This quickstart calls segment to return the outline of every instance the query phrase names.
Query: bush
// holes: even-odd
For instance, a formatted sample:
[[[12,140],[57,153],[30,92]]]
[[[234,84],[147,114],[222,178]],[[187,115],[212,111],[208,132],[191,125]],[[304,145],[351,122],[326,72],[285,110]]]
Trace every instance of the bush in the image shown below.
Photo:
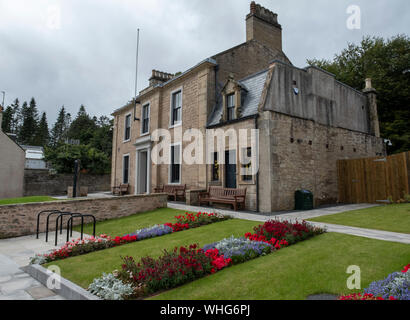
[[[256,232],[256,236],[260,237],[264,237],[265,240],[273,239],[278,241],[285,240],[290,244],[293,244],[324,232],[324,230],[318,227],[315,227],[309,224],[305,220],[301,223],[298,222],[292,223],[288,221],[271,220],[266,222],[262,225],[255,227],[254,230]]]
[[[195,214],[193,213],[185,213],[185,215],[176,216],[177,223],[173,224],[169,224],[169,226],[178,231],[185,229],[198,227],[216,222],[223,221],[230,219],[230,217],[221,215],[220,214],[212,213],[199,212]]]
[[[386,279],[378,281],[373,282],[364,292],[376,296],[381,297],[384,299],[388,299],[389,297],[393,297],[398,300],[410,300],[410,270],[409,272],[410,265],[407,265],[402,272],[395,272],[389,275]]]
[[[172,228],[166,225],[156,225],[151,227],[145,228],[139,230],[129,235],[132,236],[136,236],[138,240],[144,240],[144,239],[156,237],[168,234],[173,232]]]
[[[212,273],[224,267],[230,263],[230,259],[225,259],[219,255],[217,250],[211,250],[206,252],[198,247],[195,243],[187,247],[176,248],[171,252],[164,250],[163,255],[156,259],[149,257],[142,258],[137,264],[132,257],[127,257],[123,258],[122,270],[118,274],[118,278],[126,283],[130,283],[133,287],[138,288],[136,295],[142,296],[156,292],[165,289],[169,289]]]
[[[112,274],[107,274],[103,273],[102,277],[94,279],[93,283],[90,284],[88,290],[93,294],[105,300],[123,300],[133,295],[134,291],[133,287],[129,284],[123,282]]]
[[[225,239],[215,243],[204,246],[204,251],[214,249],[218,249],[220,254],[227,258],[231,258],[234,265],[235,264],[240,263],[249,260],[253,259],[259,256],[269,254],[275,248],[270,244],[264,242],[254,241],[244,238],[235,238],[233,235],[232,237]]]

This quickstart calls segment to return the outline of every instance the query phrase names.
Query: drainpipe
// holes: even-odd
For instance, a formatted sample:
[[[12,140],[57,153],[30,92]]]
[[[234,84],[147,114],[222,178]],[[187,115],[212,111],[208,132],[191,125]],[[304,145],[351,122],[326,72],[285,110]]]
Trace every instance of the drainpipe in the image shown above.
[[[114,188],[116,184],[116,183],[117,163],[117,150],[118,148],[117,144],[118,140],[118,122],[119,116],[115,116],[116,120],[115,129],[116,129],[115,136],[115,149],[113,153],[114,161]],[[114,145],[114,141],[113,139],[113,143]]]
[[[259,169],[256,175],[256,211],[259,212]],[[254,119],[255,123],[255,130],[258,130],[258,120],[259,114],[257,114]],[[258,156],[258,160],[259,162],[259,158]],[[259,148],[258,149],[259,151]]]

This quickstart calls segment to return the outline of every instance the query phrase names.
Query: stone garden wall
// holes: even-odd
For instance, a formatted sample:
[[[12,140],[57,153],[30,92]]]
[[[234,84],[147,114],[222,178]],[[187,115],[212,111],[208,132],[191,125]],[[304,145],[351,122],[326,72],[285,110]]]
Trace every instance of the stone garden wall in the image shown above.
[[[33,169],[26,169],[24,172],[24,196],[39,196],[66,195],[68,187],[73,185],[73,174],[53,174],[49,173],[49,170]],[[111,178],[110,174],[102,175],[80,174],[80,186],[88,187],[88,192],[90,193],[102,191],[111,191]]]
[[[161,208],[167,207],[167,194],[153,194],[151,195],[145,195],[129,196],[95,199],[74,200],[24,204],[8,205],[0,205],[0,239],[35,234],[36,230],[37,214],[44,210],[51,210],[55,209],[63,211],[75,212],[94,215],[98,221],[129,216],[135,214],[149,211]],[[45,222],[47,214],[44,214],[40,220],[40,232],[44,232],[45,228]],[[56,215],[54,218],[50,218],[50,228],[54,230]],[[82,220],[76,219],[77,225]],[[98,235],[98,226],[96,232]],[[67,222],[67,218],[63,220]]]

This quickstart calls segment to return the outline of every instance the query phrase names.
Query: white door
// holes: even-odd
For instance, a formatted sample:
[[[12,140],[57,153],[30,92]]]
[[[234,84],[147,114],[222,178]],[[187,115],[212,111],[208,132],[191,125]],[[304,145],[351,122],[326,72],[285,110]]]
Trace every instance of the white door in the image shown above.
[[[140,194],[144,194],[148,193],[148,153],[145,149],[144,151],[139,151],[138,153],[137,176],[137,193]]]

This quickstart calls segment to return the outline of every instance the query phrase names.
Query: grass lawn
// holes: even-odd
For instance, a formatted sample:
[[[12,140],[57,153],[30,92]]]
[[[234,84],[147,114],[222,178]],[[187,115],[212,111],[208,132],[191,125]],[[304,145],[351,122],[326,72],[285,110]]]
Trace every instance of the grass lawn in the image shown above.
[[[311,221],[358,227],[396,232],[410,234],[410,204],[391,204],[393,205],[388,205],[352,211],[309,219]]]
[[[24,203],[43,202],[44,202],[59,200],[48,196],[30,196],[28,197],[12,198],[4,199],[0,199],[0,205],[20,204]]]
[[[326,233],[281,250],[267,256],[225,269],[215,274],[166,292],[152,298],[159,300],[202,300],[207,299],[214,300],[240,300],[253,299],[270,300],[304,300],[309,295],[321,293],[341,294],[350,293],[346,286],[346,281],[349,275],[345,272],[349,265],[358,265],[361,269],[362,288],[366,288],[372,281],[384,279],[387,275],[395,271],[399,271],[410,262],[410,246],[408,245],[334,233]]]
[[[228,268],[215,274],[161,294],[151,299],[218,299],[305,299],[308,295],[320,293],[346,294],[350,292],[345,285],[349,275],[345,273],[348,266],[357,265],[361,267],[362,288],[368,286],[370,282],[385,278],[389,273],[400,270],[405,265],[409,263],[410,251],[409,245],[370,239],[334,233],[327,233],[283,249],[270,255]],[[233,235],[240,236],[252,229],[258,222],[234,219],[130,244],[50,263],[44,266],[55,265],[60,267],[62,276],[85,288],[97,277],[101,276],[103,272],[109,273],[116,269],[120,269],[121,257],[132,256],[137,259],[149,255],[153,257],[159,256],[164,248],[170,250],[177,246],[199,243],[201,246]],[[151,225],[154,218],[158,223],[163,218],[168,218],[166,212],[161,212],[157,217],[145,220],[147,225]],[[143,214],[127,218],[136,219]],[[171,216],[176,212],[167,212]]]
[[[61,275],[66,278],[85,288],[92,282],[94,278],[101,276],[103,272],[109,273],[116,269],[120,269],[121,265],[121,257],[131,256],[137,259],[149,255],[153,257],[159,256],[164,249],[172,250],[174,247],[196,243],[203,245],[217,241],[232,235],[241,236],[245,233],[251,231],[254,226],[261,224],[258,222],[233,219],[219,222],[204,226],[155,238],[129,244],[118,247],[95,252],[58,261],[47,264],[44,266],[55,265],[61,267]]]
[[[186,213],[184,211],[168,208],[162,208],[150,212],[140,213],[126,217],[98,222],[96,225],[96,235],[106,234],[112,236],[122,236],[128,233],[132,233],[139,229],[152,226],[156,224],[161,224],[169,222],[176,222],[174,218],[175,216]],[[93,224],[84,225],[84,233],[92,235],[93,228]],[[72,229],[80,232],[81,226],[77,226]]]

